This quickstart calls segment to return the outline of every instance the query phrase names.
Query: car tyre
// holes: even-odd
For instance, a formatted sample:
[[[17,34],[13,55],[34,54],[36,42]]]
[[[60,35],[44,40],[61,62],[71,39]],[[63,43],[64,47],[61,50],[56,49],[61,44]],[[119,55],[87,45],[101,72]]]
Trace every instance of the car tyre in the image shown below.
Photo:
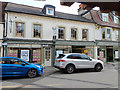
[[[96,72],[100,72],[103,68],[101,64],[96,64],[94,69]]]
[[[75,71],[75,69],[74,65],[67,65],[67,67],[65,69],[66,73],[71,74]]]
[[[27,75],[29,78],[33,78],[37,76],[37,70],[35,69],[30,69],[27,74]]]

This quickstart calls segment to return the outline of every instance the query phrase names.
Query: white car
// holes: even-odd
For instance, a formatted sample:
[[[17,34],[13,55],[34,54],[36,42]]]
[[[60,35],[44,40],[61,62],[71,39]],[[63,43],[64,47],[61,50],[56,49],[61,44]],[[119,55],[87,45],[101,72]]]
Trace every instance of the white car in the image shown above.
[[[71,74],[72,73],[77,69],[93,69],[97,72],[99,72],[104,68],[104,64],[103,61],[99,60],[92,59],[92,58],[87,56],[87,55],[76,53],[70,53],[68,54],[59,54],[59,55],[56,60],[54,65],[57,69],[58,68],[63,71],[63,70],[68,73]]]

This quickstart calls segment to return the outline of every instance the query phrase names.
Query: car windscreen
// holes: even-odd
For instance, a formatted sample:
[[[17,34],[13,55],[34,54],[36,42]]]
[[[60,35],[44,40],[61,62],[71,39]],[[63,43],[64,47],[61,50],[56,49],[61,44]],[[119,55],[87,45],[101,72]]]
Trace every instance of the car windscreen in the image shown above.
[[[58,54],[60,55],[56,58],[59,59],[57,58],[62,58],[66,55],[62,54]]]

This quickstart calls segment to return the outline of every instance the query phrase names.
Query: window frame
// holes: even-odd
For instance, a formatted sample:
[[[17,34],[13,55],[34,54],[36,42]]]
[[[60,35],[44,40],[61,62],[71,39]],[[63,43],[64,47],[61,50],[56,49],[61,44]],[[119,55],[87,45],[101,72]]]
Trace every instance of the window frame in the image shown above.
[[[64,40],[65,38],[65,27],[58,27],[58,38],[60,40]],[[64,28],[63,33],[63,38],[59,38],[59,35],[62,35],[60,34],[59,33],[59,29],[62,28]]]
[[[39,24],[33,23],[33,27],[32,34],[33,32],[32,37],[35,38],[41,38],[42,33],[41,35],[42,31],[42,24]],[[34,25],[40,25],[40,37],[34,37]]]
[[[102,40],[111,40],[111,36],[112,34],[111,33],[111,29],[110,28],[102,28],[101,30],[102,34]],[[108,33],[108,30],[110,30],[110,38],[107,37]],[[105,30],[105,38],[103,38],[103,29]]]
[[[77,40],[77,28],[71,28],[71,35],[71,39],[73,40]],[[72,30],[76,30],[76,32],[74,33],[72,33]],[[72,35],[72,34],[76,34],[74,35]],[[73,38],[73,36],[74,36],[74,37]]]
[[[17,21],[15,23],[15,37],[25,37],[25,26],[25,22],[21,22]],[[24,25],[23,28],[24,28],[23,32],[23,36],[21,35],[22,36],[17,36],[17,23],[22,23]]]
[[[82,40],[87,41],[89,36],[88,31],[88,29],[82,29]],[[85,40],[83,37],[83,30],[86,30],[87,32],[87,38]]]
[[[107,22],[109,22],[109,18],[108,20],[109,14],[107,13],[102,13],[102,21]]]
[[[49,15],[54,15],[55,11],[54,13],[54,8],[47,7],[46,10],[46,14]],[[52,13],[49,13],[49,9],[50,10],[52,10]],[[51,11],[50,11],[50,12],[51,12]]]

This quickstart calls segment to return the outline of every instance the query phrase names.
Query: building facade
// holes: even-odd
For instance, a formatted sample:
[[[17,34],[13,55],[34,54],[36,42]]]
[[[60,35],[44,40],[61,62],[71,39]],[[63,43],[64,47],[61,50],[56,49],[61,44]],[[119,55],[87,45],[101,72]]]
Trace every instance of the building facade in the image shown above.
[[[64,53],[82,53],[86,54],[91,57],[97,59],[101,59],[105,61],[105,62],[108,60],[107,57],[112,55],[107,55],[104,53],[110,52],[112,45],[112,49],[114,48],[115,53],[118,53],[118,41],[116,35],[116,31],[118,31],[118,28],[114,28],[107,27],[112,31],[108,30],[105,35],[105,38],[109,38],[108,35],[110,32],[110,38],[112,38],[108,41],[103,40],[103,35],[101,30],[103,26],[99,26],[93,21],[95,20],[85,18],[78,15],[67,14],[65,13],[55,11],[55,7],[51,5],[46,5],[42,8],[38,8],[22,5],[10,3],[8,3],[4,10],[5,10],[5,18],[7,29],[5,29],[6,35],[4,42],[8,44],[7,45],[3,50],[7,57],[8,56],[13,57],[17,57],[27,61],[36,63],[40,63],[46,66],[51,66],[54,62],[54,60],[59,54]],[[116,59],[114,58],[110,58],[110,60]],[[108,51],[107,50],[106,52],[107,48],[109,48]]]

